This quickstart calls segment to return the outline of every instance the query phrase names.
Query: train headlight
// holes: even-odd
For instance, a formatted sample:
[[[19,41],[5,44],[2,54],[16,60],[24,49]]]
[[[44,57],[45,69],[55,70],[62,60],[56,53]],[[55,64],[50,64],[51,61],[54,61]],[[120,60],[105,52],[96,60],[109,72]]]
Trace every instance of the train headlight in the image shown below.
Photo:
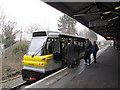
[[[47,61],[46,57],[44,60],[45,61]]]
[[[47,59],[45,58],[41,60],[47,61]]]

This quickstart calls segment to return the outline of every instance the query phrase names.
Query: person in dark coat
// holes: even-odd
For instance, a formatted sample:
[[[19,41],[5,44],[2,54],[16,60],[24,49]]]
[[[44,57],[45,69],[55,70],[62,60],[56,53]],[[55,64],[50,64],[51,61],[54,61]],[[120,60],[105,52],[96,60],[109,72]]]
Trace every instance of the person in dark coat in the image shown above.
[[[118,51],[120,55],[120,38],[118,41]]]
[[[86,39],[85,48],[85,52],[84,56],[85,64],[89,63],[90,66],[91,63],[91,57],[90,59],[92,45],[91,41],[88,39]],[[89,62],[86,61],[89,60]]]
[[[79,46],[77,41],[74,41],[74,43],[76,47],[76,53],[75,51],[76,56],[76,60],[77,64],[81,63],[79,61],[80,50],[80,46]]]
[[[52,42],[50,42],[48,48],[49,54],[52,54]]]
[[[97,43],[96,45],[96,41],[94,41],[93,44],[91,51],[93,54],[94,59],[94,63],[98,63],[96,61],[96,55],[99,49]]]
[[[76,59],[76,55],[75,54],[76,50],[76,46],[75,46],[73,41],[71,41],[69,45],[66,47],[66,50],[67,54],[66,52],[67,56],[67,63],[69,67],[74,68],[74,63]]]
[[[115,39],[113,43],[114,49],[116,49],[116,41]]]
[[[67,63],[67,57],[66,52],[67,42],[65,42],[64,47],[62,49],[62,60],[64,60],[64,63]]]

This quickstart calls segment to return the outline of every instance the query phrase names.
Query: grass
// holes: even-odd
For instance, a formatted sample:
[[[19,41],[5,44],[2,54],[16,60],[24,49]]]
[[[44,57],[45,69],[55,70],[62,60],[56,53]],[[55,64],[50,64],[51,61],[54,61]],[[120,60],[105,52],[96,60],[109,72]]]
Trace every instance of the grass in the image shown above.
[[[24,54],[22,51],[21,53],[21,51],[16,53],[16,56],[13,52],[13,49],[18,45],[22,43],[23,45],[23,43],[26,44],[26,42],[22,42],[18,44],[13,46],[14,47],[10,47],[10,48],[6,50],[4,58],[2,60],[2,80],[4,80],[8,79],[12,77],[14,77],[18,75],[21,75],[22,66],[22,62]],[[27,41],[27,46],[29,44]]]

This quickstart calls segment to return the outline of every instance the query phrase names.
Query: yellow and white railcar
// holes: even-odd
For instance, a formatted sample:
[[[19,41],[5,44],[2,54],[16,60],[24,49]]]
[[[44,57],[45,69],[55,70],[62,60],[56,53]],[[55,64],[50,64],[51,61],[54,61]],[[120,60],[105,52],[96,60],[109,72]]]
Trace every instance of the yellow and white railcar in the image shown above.
[[[26,55],[24,55],[24,58],[22,62],[23,66],[22,70],[22,74],[23,80],[34,80],[42,78],[46,76],[47,74],[59,69],[66,66],[65,61],[65,53],[63,48],[64,48],[67,42],[68,44],[70,40],[78,41],[78,45],[79,44],[81,48],[79,58],[82,58],[84,54],[84,47],[85,39],[78,36],[69,35],[60,33],[61,32],[47,31],[41,31],[37,32],[33,32],[33,36],[30,43],[28,51]]]

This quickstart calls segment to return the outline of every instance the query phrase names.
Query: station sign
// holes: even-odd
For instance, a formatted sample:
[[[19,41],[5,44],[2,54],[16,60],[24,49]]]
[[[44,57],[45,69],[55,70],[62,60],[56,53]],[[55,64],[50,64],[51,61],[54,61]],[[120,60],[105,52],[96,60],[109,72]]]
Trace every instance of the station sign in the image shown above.
[[[107,26],[108,25],[108,21],[106,20],[98,20],[94,21],[90,21],[89,23],[89,27],[94,27],[103,26]]]

